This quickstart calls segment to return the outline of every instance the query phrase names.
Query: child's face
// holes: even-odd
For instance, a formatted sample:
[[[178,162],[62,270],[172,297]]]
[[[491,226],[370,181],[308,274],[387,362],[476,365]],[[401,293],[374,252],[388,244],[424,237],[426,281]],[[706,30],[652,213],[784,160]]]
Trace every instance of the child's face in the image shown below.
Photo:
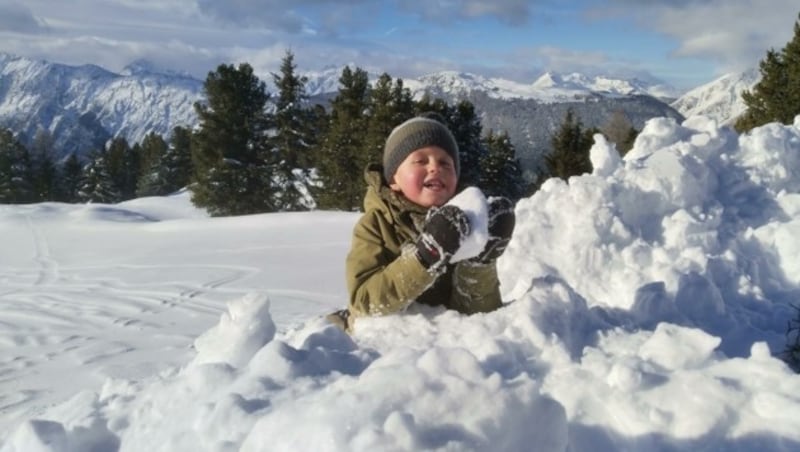
[[[425,207],[439,206],[443,205],[452,198],[455,192],[458,179],[456,174],[454,161],[446,151],[437,146],[430,146],[416,150],[410,154],[406,158],[399,166],[390,182],[390,188],[395,191],[400,192],[408,199],[418,205]]]

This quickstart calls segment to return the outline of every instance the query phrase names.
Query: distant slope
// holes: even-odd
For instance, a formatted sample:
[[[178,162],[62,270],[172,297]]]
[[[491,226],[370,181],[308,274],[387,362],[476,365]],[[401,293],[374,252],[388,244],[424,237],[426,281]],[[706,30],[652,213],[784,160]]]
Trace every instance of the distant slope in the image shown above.
[[[747,109],[741,98],[741,92],[746,89],[751,89],[760,78],[760,72],[756,69],[750,69],[740,73],[727,74],[709,83],[696,88],[686,93],[670,105],[687,117],[695,115],[702,115],[710,117],[722,125],[732,125],[736,118]]]
[[[30,139],[40,130],[47,130],[54,136],[57,148],[63,153],[74,151],[83,153],[99,147],[110,137],[123,136],[132,142],[138,142],[151,132],[167,135],[175,125],[192,125],[197,121],[192,105],[201,98],[202,82],[186,77],[137,71],[127,75],[116,74],[92,65],[70,66],[12,56],[0,53],[0,124]]]

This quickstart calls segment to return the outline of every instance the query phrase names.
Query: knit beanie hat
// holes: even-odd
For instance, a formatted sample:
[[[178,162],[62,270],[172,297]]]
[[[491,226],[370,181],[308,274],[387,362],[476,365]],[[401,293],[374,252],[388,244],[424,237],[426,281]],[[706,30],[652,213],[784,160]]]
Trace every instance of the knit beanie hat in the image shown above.
[[[438,146],[447,152],[454,161],[456,176],[460,175],[460,167],[458,146],[451,132],[442,122],[425,115],[421,115],[408,120],[393,129],[386,141],[383,156],[384,177],[390,182],[397,169],[407,156],[416,150],[429,146]]]

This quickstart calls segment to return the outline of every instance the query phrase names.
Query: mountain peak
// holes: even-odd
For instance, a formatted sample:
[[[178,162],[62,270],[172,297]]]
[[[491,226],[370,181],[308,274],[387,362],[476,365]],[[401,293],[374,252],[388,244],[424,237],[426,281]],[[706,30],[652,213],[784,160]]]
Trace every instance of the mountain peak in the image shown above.
[[[689,91],[670,105],[687,117],[695,115],[704,115],[716,120],[721,124],[728,125],[732,124],[747,108],[741,97],[741,91],[751,89],[757,83],[761,76],[759,70],[754,67],[743,71],[725,74],[713,81]]]

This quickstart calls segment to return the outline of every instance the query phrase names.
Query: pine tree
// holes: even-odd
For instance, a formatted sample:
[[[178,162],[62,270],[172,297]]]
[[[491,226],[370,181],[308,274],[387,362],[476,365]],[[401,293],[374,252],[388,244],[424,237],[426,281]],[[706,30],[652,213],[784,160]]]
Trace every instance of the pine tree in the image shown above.
[[[115,202],[132,199],[136,197],[136,191],[141,165],[141,149],[138,145],[130,146],[127,140],[123,137],[117,137],[110,142],[104,154],[106,169],[112,180],[114,185],[114,193],[118,194],[118,198],[112,201]]]
[[[149,196],[159,196],[167,194],[175,190],[170,190],[166,177],[167,170],[164,165],[170,148],[160,135],[153,133],[149,133],[140,144],[140,159],[141,171],[137,181],[136,195],[140,197]]]
[[[466,100],[462,100],[452,109],[448,124],[459,146],[460,170],[459,187],[480,186],[482,172],[481,165],[486,156],[487,152],[482,139],[482,127],[480,119],[477,115],[473,104]]]
[[[276,173],[276,182],[283,188],[277,201],[279,210],[305,210],[301,186],[307,185],[308,172],[312,164],[311,157],[311,142],[310,116],[307,108],[308,96],[305,90],[306,77],[297,75],[293,52],[287,50],[282,61],[279,74],[272,73],[274,83],[278,90],[276,102],[275,119],[275,132],[270,141],[277,156],[279,167]]]
[[[0,128],[0,203],[29,203],[35,201],[35,191],[32,183],[33,177],[33,169],[29,151],[13,134],[10,130]]]
[[[491,129],[484,139],[488,151],[481,163],[482,172],[479,186],[487,196],[504,196],[514,201],[519,200],[527,190],[527,185],[523,177],[519,161],[516,157],[516,151],[506,132],[495,134]]]
[[[415,104],[411,91],[405,87],[402,79],[396,78],[392,91],[392,101],[394,105],[394,117],[392,122],[397,125],[414,116]]]
[[[379,77],[370,93],[369,106],[369,122],[366,133],[364,149],[370,162],[381,162],[386,139],[394,128],[414,115],[414,103],[410,91],[404,87],[401,79],[393,80],[387,72]]]
[[[80,201],[79,193],[83,179],[83,165],[75,153],[71,153],[63,163],[58,174],[58,187],[56,200],[63,202],[74,203]]]
[[[111,174],[109,164],[109,157],[110,155],[108,151],[98,151],[91,154],[89,163],[85,166],[78,191],[78,201],[86,203],[100,203],[109,204],[119,202],[122,198],[115,181]]]
[[[45,201],[50,201],[59,198],[58,192],[57,171],[55,160],[54,140],[52,134],[41,128],[35,135],[31,148],[31,155],[33,170],[33,178],[32,182],[34,190],[34,198],[36,202]]]
[[[393,103],[393,82],[391,76],[386,73],[382,73],[379,77],[370,93],[369,104],[369,121],[366,133],[364,147],[364,151],[368,156],[368,160],[372,162],[381,162],[384,144],[386,139],[394,127],[397,125],[394,111],[395,107]]]
[[[780,122],[784,124],[792,124],[795,118],[800,112],[800,14],[794,25],[794,36],[780,51],[768,50],[766,57],[760,63],[761,78],[752,89],[743,91],[741,95],[747,109],[744,114],[737,119],[735,127],[738,131],[743,132],[770,122]]]
[[[361,175],[370,159],[364,147],[368,103],[370,93],[367,73],[359,67],[352,71],[348,65],[343,70],[339,80],[340,85],[338,93],[331,103],[331,112],[327,132],[320,145],[318,153],[318,178],[319,186],[313,190],[318,206],[323,209],[357,210],[361,207],[365,186]]]
[[[138,161],[139,171],[136,177],[138,187],[138,179],[144,176],[147,172],[161,161],[163,156],[166,152],[168,147],[167,143],[161,135],[154,132],[149,132],[142,140],[139,144],[138,153],[139,157]]]
[[[166,156],[164,160],[164,166],[167,170],[168,175],[167,179],[172,189],[170,192],[187,187],[190,183],[193,172],[191,144],[192,138],[192,133],[188,128],[177,126],[173,128]]]
[[[143,174],[138,183],[137,195],[141,197],[148,196],[165,196],[177,191],[189,184],[192,170],[191,161],[191,131],[177,125],[173,130],[170,141],[163,152],[153,158],[148,169]]]
[[[166,155],[159,157],[151,162],[149,166],[138,180],[136,193],[137,197],[160,196],[166,195],[170,193],[168,186],[169,184],[166,178],[167,171],[162,160]]]
[[[563,123],[551,138],[551,144],[553,149],[550,154],[545,157],[549,177],[558,177],[565,180],[572,176],[592,172],[591,163],[589,157],[589,151],[593,143],[593,129],[585,130],[580,120],[576,119],[573,112],[570,108],[566,114]]]
[[[198,132],[194,134],[191,147],[195,182],[192,186],[192,201],[195,205],[206,208],[212,216],[237,215],[276,211],[275,195],[279,189],[274,182],[277,163],[267,143],[267,134],[273,118],[264,110],[269,97],[264,82],[254,75],[252,67],[245,62],[236,67],[232,65],[220,65],[216,71],[209,73],[203,87],[207,102],[194,104],[200,121]]]

